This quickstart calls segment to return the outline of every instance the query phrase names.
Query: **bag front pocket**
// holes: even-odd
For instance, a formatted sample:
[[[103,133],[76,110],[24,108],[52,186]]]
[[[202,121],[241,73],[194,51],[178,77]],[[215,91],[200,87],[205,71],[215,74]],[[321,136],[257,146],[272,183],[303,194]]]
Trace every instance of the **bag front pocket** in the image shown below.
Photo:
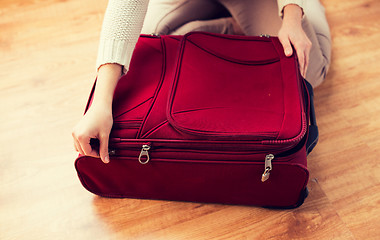
[[[246,52],[248,48],[247,37],[242,40],[245,44],[240,58],[238,53],[234,53],[232,57],[228,57],[224,51],[219,54],[216,47],[210,49],[202,45],[209,35],[200,36],[195,33],[193,38],[191,34],[184,37],[178,63],[176,76],[174,80],[168,107],[168,119],[172,126],[184,133],[200,135],[209,138],[246,140],[274,140],[278,138],[279,133],[282,129],[287,108],[292,107],[300,112],[300,106],[285,106],[284,96],[287,89],[284,82],[280,57],[273,55],[274,48],[271,40],[252,37],[250,43],[254,51],[258,45],[261,49],[257,55],[249,57]],[[242,43],[235,39],[231,41],[227,38],[223,38],[216,43],[223,44],[225,48],[237,48]],[[301,125],[301,115],[294,123]],[[268,48],[267,52],[261,48]],[[197,41],[199,37],[203,41]]]

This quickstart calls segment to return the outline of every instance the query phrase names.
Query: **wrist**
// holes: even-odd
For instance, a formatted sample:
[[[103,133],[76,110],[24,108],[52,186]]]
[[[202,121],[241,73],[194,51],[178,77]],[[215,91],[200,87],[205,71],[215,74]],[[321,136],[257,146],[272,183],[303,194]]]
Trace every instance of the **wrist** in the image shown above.
[[[107,64],[101,66],[98,71],[97,81],[96,88],[94,93],[93,104],[98,105],[104,107],[111,108],[112,106],[113,95],[118,81],[121,76],[122,70],[122,66],[118,64]]]
[[[93,96],[93,98],[92,105],[95,106],[103,108],[112,108],[113,96],[113,91],[111,92],[110,90],[106,91],[103,90],[98,88],[98,84],[97,84],[95,92]]]
[[[301,23],[303,16],[303,9],[299,6],[295,4],[289,4],[285,6],[283,10],[283,21],[288,22],[290,22]]]
[[[92,101],[90,109],[91,109],[96,112],[101,112],[105,114],[106,115],[112,114],[112,98],[111,100],[105,99],[103,99],[99,97],[96,98],[94,95],[93,101]]]

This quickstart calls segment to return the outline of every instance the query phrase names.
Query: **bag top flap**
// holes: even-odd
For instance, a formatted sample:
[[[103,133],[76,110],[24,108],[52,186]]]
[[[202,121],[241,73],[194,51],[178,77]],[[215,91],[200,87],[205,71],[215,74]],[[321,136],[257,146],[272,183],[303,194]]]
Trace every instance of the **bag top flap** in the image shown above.
[[[177,68],[168,103],[167,116],[171,125],[181,132],[216,139],[242,140],[299,141],[307,131],[305,110],[303,100],[302,81],[300,76],[296,56],[286,57],[277,38],[236,36],[196,32],[187,34],[183,37],[179,51]]]

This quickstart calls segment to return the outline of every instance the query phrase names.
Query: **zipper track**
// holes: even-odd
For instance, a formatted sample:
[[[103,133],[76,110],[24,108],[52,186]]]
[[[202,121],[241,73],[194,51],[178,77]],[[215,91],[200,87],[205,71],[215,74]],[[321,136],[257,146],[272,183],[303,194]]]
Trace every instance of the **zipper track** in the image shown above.
[[[142,121],[141,120],[137,120],[135,121],[119,122],[114,122],[113,127],[111,128],[115,129],[132,128],[139,128],[141,125]]]
[[[194,45],[194,46],[207,53],[210,54],[215,57],[223,60],[238,64],[247,65],[263,65],[272,64],[280,61],[280,59],[279,57],[270,59],[262,60],[256,60],[258,61],[252,60],[242,60],[236,59],[222,55],[213,51],[200,46],[192,41],[188,39],[185,39],[190,43]]]
[[[271,161],[276,162],[286,162],[291,159],[287,158],[293,154],[285,154],[267,151],[259,152],[217,152],[197,151],[190,149],[179,149],[175,151],[171,148],[151,148],[150,145],[148,150],[144,149],[145,146],[126,150],[129,152],[118,152],[123,150],[118,150],[109,153],[111,157],[119,158],[121,160],[127,160],[138,161],[142,164],[146,164],[150,161],[154,161],[179,162],[183,163],[188,162],[198,162],[219,163],[248,164],[261,164],[265,163],[268,155],[272,155]],[[178,153],[185,153],[188,154],[178,158]],[[218,157],[218,155],[222,155],[224,157]]]
[[[140,150],[143,145],[150,145],[152,151],[167,149],[169,150],[186,151],[206,151],[218,153],[219,152],[222,154],[228,152],[232,154],[241,153],[247,154],[264,153],[273,153],[275,154],[287,151],[290,148],[279,148],[273,145],[264,146],[260,144],[228,142],[217,142],[201,143],[198,141],[188,141],[184,142],[181,140],[176,140],[158,141],[143,139],[139,139],[139,141],[135,141],[131,140],[125,141],[117,139],[110,139],[110,148],[114,149],[127,150]]]
[[[306,118],[305,114],[303,112],[302,117],[302,122],[301,133],[297,136],[293,138],[289,139],[277,140],[263,140],[262,143],[265,144],[282,144],[293,143],[297,143],[305,136],[307,127]]]

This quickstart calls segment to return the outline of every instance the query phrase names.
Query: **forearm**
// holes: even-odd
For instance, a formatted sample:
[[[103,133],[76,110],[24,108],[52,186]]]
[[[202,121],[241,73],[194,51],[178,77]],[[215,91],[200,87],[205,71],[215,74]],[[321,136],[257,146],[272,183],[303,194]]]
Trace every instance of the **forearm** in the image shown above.
[[[100,67],[98,71],[97,83],[95,91],[92,105],[98,107],[96,106],[100,106],[111,111],[112,107],[112,103],[114,91],[118,81],[121,76],[122,72],[122,66],[118,64],[105,64]]]
[[[285,6],[283,10],[283,21],[287,22],[298,23],[296,24],[301,24],[302,19],[303,15],[303,11],[301,7],[295,4],[289,4]]]
[[[304,0],[277,0],[277,2],[279,14],[280,17],[283,17],[284,12],[284,8],[289,5],[296,5],[303,9],[304,5]]]

